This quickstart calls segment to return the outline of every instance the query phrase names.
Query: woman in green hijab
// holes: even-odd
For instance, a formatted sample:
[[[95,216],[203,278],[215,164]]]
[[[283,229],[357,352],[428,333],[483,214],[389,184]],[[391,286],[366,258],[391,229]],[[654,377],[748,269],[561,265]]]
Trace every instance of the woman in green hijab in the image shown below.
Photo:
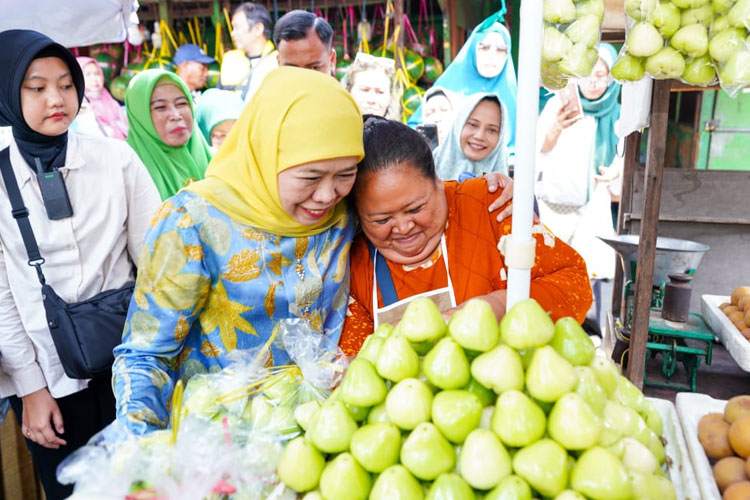
[[[191,179],[202,179],[211,157],[211,152],[204,138],[194,125],[193,114],[193,104],[188,88],[177,75],[160,69],[152,69],[141,72],[132,79],[126,95],[126,108],[129,125],[127,141],[136,152],[147,168],[163,200],[174,195]]]

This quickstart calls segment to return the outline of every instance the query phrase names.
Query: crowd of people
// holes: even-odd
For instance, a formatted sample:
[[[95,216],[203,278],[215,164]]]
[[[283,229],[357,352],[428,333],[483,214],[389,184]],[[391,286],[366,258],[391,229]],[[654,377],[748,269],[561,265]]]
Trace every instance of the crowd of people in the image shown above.
[[[79,57],[39,32],[12,29],[1,33],[0,73],[0,127],[8,127],[0,143],[0,395],[9,399],[49,500],[68,496],[72,487],[58,483],[54,471],[62,459],[115,419],[138,434],[167,426],[169,401],[176,381],[225,367],[232,351],[266,344],[279,320],[305,318],[314,330],[336,339],[346,354],[353,357],[377,324],[397,322],[406,304],[416,296],[431,296],[447,317],[469,299],[479,297],[490,303],[499,320],[505,314],[507,275],[498,241],[511,230],[510,206],[514,152],[516,83],[508,30],[494,17],[478,27],[406,125],[402,123],[393,61],[364,54],[357,57],[342,85],[332,76],[336,66],[332,29],[325,20],[305,11],[290,11],[275,24],[263,6],[245,2],[234,12],[232,37],[238,50],[225,53],[218,88],[202,91],[211,59],[196,46],[183,46],[176,52],[177,73],[152,68],[133,77],[122,108],[103,85],[103,73],[94,59]],[[546,104],[539,121],[537,193],[541,220],[533,229],[536,252],[530,293],[555,319],[569,315],[582,323],[592,302],[590,265],[585,252],[588,207],[604,185],[608,201],[617,166],[618,85],[611,80],[612,48],[603,43],[593,75],[579,83],[580,110],[558,96]],[[110,370],[89,379],[69,377],[65,357],[50,333],[54,320],[45,315],[46,300],[40,292],[41,272],[62,299],[72,304],[136,281],[129,307],[121,316],[123,335]],[[435,150],[413,126],[435,125],[438,144]],[[22,220],[33,228],[39,259],[32,262]],[[286,352],[272,344],[273,363],[288,363]],[[11,201],[14,181],[27,215]]]

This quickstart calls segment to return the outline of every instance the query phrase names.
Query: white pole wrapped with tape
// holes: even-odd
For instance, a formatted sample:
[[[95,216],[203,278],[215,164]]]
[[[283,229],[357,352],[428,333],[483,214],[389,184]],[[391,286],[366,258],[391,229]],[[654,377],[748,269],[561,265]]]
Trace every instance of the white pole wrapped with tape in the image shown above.
[[[529,297],[531,271],[534,261],[535,242],[532,236],[533,212],[533,199],[536,147],[536,127],[538,112],[541,54],[542,46],[542,0],[521,0],[520,12],[519,63],[516,127],[516,153],[515,166],[512,234],[501,242],[501,248],[508,271],[507,310],[516,303]]]

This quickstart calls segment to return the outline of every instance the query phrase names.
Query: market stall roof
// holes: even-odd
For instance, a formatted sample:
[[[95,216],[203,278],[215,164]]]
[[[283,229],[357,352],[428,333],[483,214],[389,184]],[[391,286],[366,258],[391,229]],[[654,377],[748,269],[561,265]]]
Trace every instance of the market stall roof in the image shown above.
[[[62,2],[58,0],[34,0],[30,2],[23,2],[19,0],[0,0],[0,31],[12,29],[31,29],[43,33],[66,47],[83,46],[99,43],[123,42],[127,35],[127,29],[131,22],[131,15],[137,10],[137,0],[75,0],[75,2]]]

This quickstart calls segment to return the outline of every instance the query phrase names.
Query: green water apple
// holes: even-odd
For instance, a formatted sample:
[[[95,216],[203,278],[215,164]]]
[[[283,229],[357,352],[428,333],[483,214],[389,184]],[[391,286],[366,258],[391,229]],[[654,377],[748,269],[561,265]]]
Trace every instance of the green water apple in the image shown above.
[[[468,361],[464,352],[460,345],[451,337],[443,337],[425,357],[423,361],[423,371],[429,382],[441,389],[457,389],[468,384],[470,377],[470,367]]]
[[[684,72],[685,66],[685,61],[683,56],[675,49],[671,47],[664,47],[657,53],[647,58],[644,67],[646,71],[655,79],[662,79],[677,78]]]
[[[611,73],[614,78],[619,81],[637,81],[643,78],[645,74],[645,70],[642,58],[639,58],[624,54],[621,54],[617,59],[615,64],[612,69]]]
[[[563,358],[550,346],[545,346],[536,350],[526,374],[526,386],[530,395],[541,401],[548,402],[554,402],[561,396],[574,388],[578,381],[575,369],[568,361]]]
[[[542,346],[548,343],[554,337],[554,324],[549,315],[534,299],[526,299],[515,304],[502,319],[500,324],[501,338],[504,343],[518,350]],[[570,51],[572,45],[565,48],[565,52]],[[561,58],[566,54],[562,53]]]
[[[723,87],[747,86],[750,82],[750,51],[744,49],[740,49],[732,53],[726,62],[725,66],[720,68],[718,74]]]
[[[294,409],[293,415],[298,425],[304,430],[306,430],[314,414],[320,407],[320,401],[310,401],[300,405]]]
[[[594,15],[601,21],[603,19],[605,10],[605,0],[584,0],[576,3],[576,14],[578,18],[580,18],[586,15]]]
[[[349,413],[342,401],[330,399],[322,403],[321,407],[315,412],[309,424],[306,435],[312,444],[321,451],[327,453],[337,453],[348,450],[351,437],[358,426]]]
[[[648,22],[639,22],[633,26],[627,37],[625,45],[629,54],[636,57],[648,57],[657,53],[663,46],[664,40],[655,26]]]
[[[571,472],[571,485],[573,489],[591,498],[602,500],[626,500],[631,498],[632,489],[626,469],[616,456],[603,448],[597,446],[586,451],[580,456]]]
[[[385,339],[384,337],[369,335],[365,340],[362,347],[357,355],[357,359],[364,359],[369,361],[374,365],[376,364]]]
[[[501,480],[499,484],[484,497],[484,500],[531,500],[531,490],[528,484],[524,479],[517,475],[512,474]]]
[[[684,72],[681,77],[686,82],[693,85],[707,85],[713,82],[716,78],[716,74],[713,63],[708,54],[706,54],[700,57],[687,60]]]
[[[454,473],[443,473],[431,485],[426,496],[426,500],[475,500],[476,497],[471,487],[462,477]]]
[[[659,2],[651,15],[650,20],[658,30],[661,35],[665,38],[669,38],[679,29],[681,22],[681,10],[668,0],[664,0]]]
[[[611,395],[614,391],[617,385],[617,379],[620,375],[618,367],[610,360],[602,356],[595,356],[589,366],[594,372],[600,384],[607,394]]]
[[[580,395],[594,412],[599,415],[603,412],[607,399],[607,393],[600,385],[593,370],[588,366],[575,366],[578,377],[578,383],[576,387],[576,393]]]
[[[699,24],[684,25],[670,38],[670,44],[673,48],[690,57],[699,57],[707,53],[708,49],[708,32],[706,26]]]
[[[595,345],[578,322],[573,317],[565,317],[558,320],[555,324],[555,332],[550,344],[555,350],[559,354],[572,364],[578,366],[588,365],[593,359],[595,351]]]
[[[320,491],[323,497],[327,500],[364,500],[368,498],[371,488],[371,477],[349,453],[341,453],[324,467],[320,480]]]
[[[280,480],[288,486],[298,492],[305,492],[315,489],[318,485],[323,470],[325,466],[325,460],[321,453],[309,442],[303,437],[297,437],[287,444],[280,458],[277,470]]]
[[[373,406],[384,401],[387,391],[386,385],[377,373],[371,362],[364,359],[356,358],[350,363],[341,385],[341,400],[354,406],[365,407]]]
[[[448,333],[465,349],[484,352],[496,346],[499,338],[499,326],[494,312],[489,303],[484,300],[476,298],[468,301],[452,315],[448,324]]]
[[[385,403],[381,403],[371,409],[368,415],[367,419],[367,423],[371,424],[376,423],[387,423],[391,420],[388,418]]]
[[[519,391],[509,390],[500,395],[497,400],[490,424],[492,431],[496,433],[505,445],[513,447],[519,447],[526,446],[540,439],[544,434],[546,426],[546,418],[544,412],[527,396]]]
[[[588,46],[584,42],[580,42],[573,45],[569,52],[565,54],[559,63],[559,67],[562,72],[567,75],[582,77],[588,76],[591,72],[599,57],[597,50]]]
[[[441,474],[452,471],[455,466],[456,460],[455,451],[450,443],[433,424],[425,422],[418,425],[407,437],[402,446],[400,455],[401,463],[417,478],[428,481],[433,480]]]
[[[708,49],[711,58],[720,63],[727,62],[731,55],[744,46],[745,40],[745,28],[729,28],[717,33],[710,41]]]
[[[386,339],[381,348],[379,357],[375,366],[378,374],[385,379],[397,382],[407,378],[416,377],[419,372],[419,357],[405,337],[399,335],[393,334]]]
[[[628,16],[637,21],[645,20],[649,20],[655,10],[659,0],[625,0],[624,4],[625,10]]]
[[[401,437],[399,429],[391,423],[378,423],[361,426],[352,436],[350,446],[351,453],[363,468],[369,472],[379,473],[398,462],[401,442]]]
[[[517,451],[513,459],[513,469],[516,474],[524,478],[529,484],[533,488],[544,496],[553,497],[564,490],[568,482],[567,453],[561,446],[551,439],[542,439]]]
[[[482,404],[478,397],[466,390],[447,390],[437,393],[433,398],[431,414],[433,422],[445,437],[454,443],[462,443],[466,438],[479,424],[483,408]]]
[[[581,396],[575,393],[568,393],[559,398],[549,415],[547,426],[549,436],[568,450],[583,450],[594,446],[599,440],[602,430],[602,426],[598,418]]]
[[[565,34],[574,44],[578,43],[582,43],[588,47],[593,48],[599,40],[600,30],[600,20],[595,14],[590,14],[580,17],[567,28]]]
[[[714,13],[719,14],[727,14],[732,7],[733,7],[737,0],[712,0],[711,4],[713,9]]]
[[[543,19],[549,23],[558,24],[566,24],[575,20],[576,16],[576,9],[572,0],[545,0],[543,4]]]
[[[487,490],[496,487],[502,479],[510,474],[512,470],[511,459],[507,451],[496,435],[492,431],[484,429],[475,429],[469,434],[464,442],[459,455],[458,468],[461,475],[474,489]]]
[[[429,388],[423,383],[417,379],[410,378],[403,380],[394,386],[388,394],[386,398],[385,406],[388,419],[393,423],[402,429],[409,430],[414,429],[419,423],[430,421],[433,395]]]
[[[394,334],[404,336],[408,341],[417,343],[428,341],[434,341],[443,336],[446,330],[446,324],[440,311],[437,306],[431,299],[424,297],[420,297],[411,301],[408,305],[401,319],[395,328]]]
[[[422,500],[424,497],[423,489],[421,485],[407,469],[401,465],[393,465],[381,473],[375,481],[370,494],[370,500]]]
[[[524,385],[524,372],[521,358],[518,352],[505,344],[501,344],[477,357],[471,364],[471,371],[472,377],[485,387],[491,389],[498,394],[510,389],[521,390]]]

